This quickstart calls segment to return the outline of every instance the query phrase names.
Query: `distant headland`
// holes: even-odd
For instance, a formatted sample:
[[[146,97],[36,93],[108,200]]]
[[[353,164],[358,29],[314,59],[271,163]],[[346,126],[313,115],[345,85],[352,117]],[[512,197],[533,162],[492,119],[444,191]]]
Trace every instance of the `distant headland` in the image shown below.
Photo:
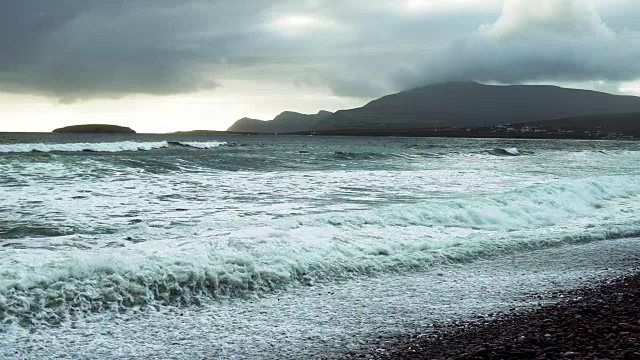
[[[476,137],[567,139],[640,139],[640,97],[616,95],[600,92],[541,85],[488,85],[471,82],[448,82],[425,86],[382,97],[360,108],[308,115],[290,112],[284,112],[272,120],[266,121],[244,118],[235,122],[228,130],[233,132],[267,134],[374,136]]]
[[[136,132],[132,129],[128,127],[119,126],[115,125],[101,124],[86,124],[82,125],[77,125],[60,128],[53,130],[53,133],[91,133],[114,134],[135,134]]]

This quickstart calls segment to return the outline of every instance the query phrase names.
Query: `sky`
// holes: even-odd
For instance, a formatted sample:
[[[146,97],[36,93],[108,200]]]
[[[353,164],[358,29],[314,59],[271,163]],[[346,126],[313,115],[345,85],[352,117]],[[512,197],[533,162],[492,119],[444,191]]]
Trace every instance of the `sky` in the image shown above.
[[[88,123],[105,123],[129,126],[140,132],[167,132],[198,129],[224,130],[240,117],[271,119],[284,110],[312,113],[358,107],[383,95],[443,81],[475,81],[492,84],[550,84],[640,96],[640,0],[207,0],[9,0],[0,2],[0,131],[48,131],[61,126]]]

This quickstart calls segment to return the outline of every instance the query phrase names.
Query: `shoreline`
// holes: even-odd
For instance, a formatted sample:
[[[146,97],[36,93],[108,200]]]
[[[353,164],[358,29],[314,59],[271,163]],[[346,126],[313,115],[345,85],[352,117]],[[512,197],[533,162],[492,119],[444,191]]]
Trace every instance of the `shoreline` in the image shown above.
[[[435,324],[454,324],[481,317],[487,319],[501,313],[522,311],[558,301],[558,295],[569,289],[589,287],[593,284],[636,272],[640,256],[640,238],[603,241],[523,252],[469,263],[440,266],[426,271],[354,279],[346,282],[298,287],[246,301],[208,302],[197,308],[167,308],[155,311],[90,316],[80,321],[63,323],[58,327],[39,328],[35,337],[27,329],[13,328],[0,339],[0,355],[18,359],[97,358],[165,358],[188,359],[198,358],[273,359],[338,359],[350,352],[365,351],[374,352],[382,341],[392,349],[399,335],[432,333]]]
[[[559,300],[555,303],[538,306],[524,311],[501,313],[492,318],[479,318],[442,325],[435,325],[432,332],[409,333],[386,339],[376,346],[361,350],[352,351],[343,356],[344,360],[359,359],[394,360],[407,359],[569,359],[640,359],[640,270],[604,281],[593,285],[554,294]]]

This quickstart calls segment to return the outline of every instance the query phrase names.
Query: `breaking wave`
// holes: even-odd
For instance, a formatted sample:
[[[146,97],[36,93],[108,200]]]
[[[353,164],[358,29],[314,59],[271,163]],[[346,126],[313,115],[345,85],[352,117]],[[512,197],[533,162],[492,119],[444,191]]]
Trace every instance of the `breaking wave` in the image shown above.
[[[185,142],[177,141],[175,142],[169,142],[169,145],[187,147],[199,149],[210,149],[219,147],[228,144],[225,142],[219,142],[215,141],[207,142]]]
[[[196,305],[220,297],[246,297],[285,288],[297,284],[311,284],[382,273],[426,268],[434,264],[471,261],[483,257],[566,244],[636,236],[640,235],[639,216],[631,209],[623,215],[619,213],[620,203],[637,204],[636,194],[640,191],[640,180],[636,175],[553,182],[506,193],[473,197],[430,200],[418,203],[367,210],[310,215],[278,219],[272,223],[234,231],[216,238],[189,242],[197,248],[177,249],[170,244],[158,245],[165,251],[145,253],[136,247],[108,254],[79,254],[43,271],[29,267],[0,277],[0,319],[25,325],[53,324],[91,312],[132,310],[151,305]],[[588,218],[589,227],[570,221]]]
[[[429,155],[418,154],[394,153],[387,153],[365,152],[351,152],[337,151],[331,154],[331,159],[334,160],[368,160],[391,159],[416,159],[420,157],[428,157]]]
[[[418,152],[413,154],[409,153],[386,153],[364,152],[351,152],[337,151],[332,154],[332,158],[339,160],[367,160],[390,159],[398,158],[403,159],[435,158],[444,158],[452,156],[466,156],[489,155],[499,157],[514,157],[533,154],[532,152],[523,150],[513,147],[507,147],[503,148],[497,148],[489,150],[473,150],[469,152],[463,153],[456,151],[445,150],[438,152]]]
[[[334,159],[341,160],[373,160],[387,158],[389,157],[389,155],[380,153],[368,152],[359,153],[357,152],[351,152],[337,151],[332,154]]]
[[[0,145],[0,153],[16,153],[39,152],[112,152],[135,151],[147,151],[149,150],[168,147],[169,145],[166,141],[156,142],[142,142],[124,141],[122,142],[110,142],[88,143],[53,143],[49,144],[39,143],[33,143],[11,144]]]
[[[528,227],[548,226],[559,223],[568,218],[579,216],[588,216],[603,205],[606,200],[633,196],[640,191],[640,178],[636,176],[619,176],[554,182],[495,195],[464,198],[452,198],[434,199],[425,203],[412,205],[392,205],[379,210],[319,215],[322,220],[335,225],[361,226],[371,224],[386,226],[442,226],[499,230],[506,231]],[[313,224],[304,221],[301,224]]]
[[[180,146],[201,149],[209,149],[218,147],[227,144],[224,142],[170,142],[166,141],[154,142],[142,142],[125,141],[121,142],[108,142],[86,143],[30,143],[8,144],[0,144],[0,153],[22,153],[39,152],[43,153],[56,152],[105,152],[148,151],[156,149],[167,148],[171,146]]]
[[[501,156],[519,156],[523,154],[517,148],[513,147],[511,148],[497,148],[490,151],[488,152],[491,154]]]

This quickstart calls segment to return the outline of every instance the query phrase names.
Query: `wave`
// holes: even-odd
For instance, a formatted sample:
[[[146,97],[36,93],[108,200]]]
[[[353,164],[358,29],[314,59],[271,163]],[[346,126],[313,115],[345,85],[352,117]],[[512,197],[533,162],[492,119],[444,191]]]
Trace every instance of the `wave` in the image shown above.
[[[390,159],[416,159],[423,156],[428,158],[428,155],[417,154],[395,153],[387,153],[365,152],[352,152],[336,151],[331,154],[331,159],[344,160],[367,160]],[[301,153],[305,152],[298,152]]]
[[[557,224],[570,217],[587,216],[602,207],[604,202],[617,198],[627,198],[640,192],[640,178],[636,176],[617,176],[552,182],[504,193],[486,196],[435,199],[415,205],[394,205],[375,210],[329,214],[323,214],[312,220],[308,219],[300,224],[313,225],[322,222],[338,225],[361,226],[373,224],[384,226],[440,226],[487,229],[506,231],[523,228]]]
[[[531,151],[521,150],[515,147],[499,147],[494,149],[473,153],[474,154],[486,154],[494,156],[503,157],[514,157],[527,155],[531,155],[535,154]]]
[[[86,143],[30,143],[8,144],[0,144],[0,153],[29,153],[34,152],[39,153],[62,152],[114,152],[137,151],[148,151],[156,149],[167,148],[171,146],[179,146],[202,149],[209,149],[218,147],[227,144],[224,142],[170,142],[166,141],[152,142],[142,142],[124,141],[122,142],[108,142]]]
[[[629,176],[553,182],[507,193],[469,198],[431,200],[420,203],[366,210],[278,219],[269,224],[237,230],[215,238],[185,240],[185,248],[175,247],[174,241],[160,242],[145,252],[135,247],[109,253],[80,253],[55,266],[48,266],[47,271],[29,266],[17,270],[0,281],[0,318],[26,325],[53,324],[91,312],[126,311],[153,305],[196,305],[216,298],[253,296],[301,284],[333,281],[382,273],[422,269],[436,264],[471,261],[485,257],[559,245],[640,236],[640,213],[630,206],[638,203],[636,195],[640,190],[640,178]],[[627,212],[618,212],[621,201],[630,207]]]
[[[474,157],[483,159],[508,158],[527,156],[591,156],[614,155],[628,155],[637,157],[640,152],[636,150],[618,150],[614,151],[594,150],[582,150],[578,151],[556,150],[534,151],[527,149],[522,149],[515,147],[499,147],[491,149],[474,148],[466,149],[447,149],[443,147],[433,148],[434,151],[426,151],[417,147],[411,147],[416,152],[364,152],[338,151],[327,153],[318,153],[307,150],[300,150],[292,152],[297,155],[315,155],[318,159],[328,161],[335,161],[370,162],[379,160],[383,161],[388,160],[404,160],[420,162],[426,159],[449,159]]]
[[[11,239],[18,239],[26,237],[55,237],[68,235],[73,233],[68,229],[52,227],[42,224],[26,224],[18,223],[12,224],[6,221],[0,220],[0,240]]]
[[[532,239],[499,240],[449,244],[426,241],[411,245],[390,246],[360,250],[346,247],[309,255],[307,259],[292,253],[288,256],[281,254],[281,263],[265,264],[256,254],[238,253],[220,262],[189,261],[182,259],[140,259],[140,264],[134,266],[124,261],[124,257],[96,258],[89,263],[77,260],[68,269],[51,272],[48,278],[39,280],[36,285],[23,285],[15,283],[0,292],[0,318],[4,324],[15,323],[25,327],[57,324],[92,313],[111,311],[116,312],[142,310],[148,306],[191,306],[222,298],[247,298],[284,289],[296,285],[312,285],[317,282],[336,281],[382,273],[425,269],[438,264],[467,263],[475,260],[522,251],[531,251],[550,247],[640,236],[640,230],[614,230]]]
[[[332,154],[333,158],[340,160],[371,160],[387,158],[389,157],[389,155],[380,153],[368,152],[359,153],[357,152],[351,152],[337,151]]]
[[[510,148],[496,148],[488,152],[491,154],[501,156],[519,156],[523,154],[516,148],[514,147]]]
[[[506,147],[504,148],[497,148],[490,150],[484,150],[482,151],[474,150],[464,153],[456,151],[424,152],[418,152],[413,154],[405,153],[386,153],[364,152],[351,152],[337,151],[332,154],[333,159],[344,160],[367,160],[390,159],[397,158],[406,159],[433,158],[445,158],[449,156],[466,156],[487,155],[509,157],[513,157],[527,155],[531,155],[533,152],[521,150],[515,147]]]
[[[219,142],[215,141],[207,142],[188,142],[176,141],[174,142],[169,142],[169,145],[174,146],[187,147],[199,149],[209,149],[216,148],[222,146],[227,145],[227,142]]]
[[[112,152],[135,151],[148,151],[154,149],[165,148],[169,146],[168,142],[164,141],[158,142],[142,142],[124,141],[122,142],[109,142],[87,143],[51,143],[47,144],[41,143],[25,143],[0,145],[0,153],[6,153],[51,152]]]

